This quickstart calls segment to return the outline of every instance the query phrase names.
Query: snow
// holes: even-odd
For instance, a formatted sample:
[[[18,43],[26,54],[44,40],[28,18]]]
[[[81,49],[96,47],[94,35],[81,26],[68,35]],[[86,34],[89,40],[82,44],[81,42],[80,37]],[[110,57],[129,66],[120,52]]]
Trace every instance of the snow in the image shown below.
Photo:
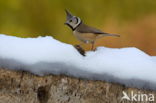
[[[5,68],[16,70],[22,70],[30,72],[41,76],[49,74],[57,74],[55,75],[63,74],[80,78],[84,78],[92,80],[101,80],[105,81],[118,83],[126,85],[126,86],[142,88],[156,90],[156,56],[150,56],[142,51],[138,49],[133,47],[125,48],[114,48],[98,47],[96,51],[91,51],[87,52],[85,56],[80,55],[77,51],[73,46],[69,44],[63,43],[49,36],[45,37],[31,38],[20,38],[11,36],[7,36],[3,34],[0,34],[0,67]]]
[[[156,56],[152,56],[153,61],[155,61],[156,63]]]

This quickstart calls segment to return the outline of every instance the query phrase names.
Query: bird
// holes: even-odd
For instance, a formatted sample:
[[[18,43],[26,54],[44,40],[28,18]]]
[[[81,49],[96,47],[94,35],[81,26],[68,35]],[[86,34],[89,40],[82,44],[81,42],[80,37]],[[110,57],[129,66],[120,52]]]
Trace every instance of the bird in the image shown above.
[[[68,26],[72,29],[73,33],[73,34],[77,39],[83,43],[91,43],[92,45],[91,50],[94,50],[94,46],[96,39],[106,36],[113,36],[120,37],[120,35],[116,34],[112,34],[104,32],[94,27],[89,26],[84,23],[79,17],[73,15],[67,10],[65,10],[66,14],[66,22],[64,24]]]

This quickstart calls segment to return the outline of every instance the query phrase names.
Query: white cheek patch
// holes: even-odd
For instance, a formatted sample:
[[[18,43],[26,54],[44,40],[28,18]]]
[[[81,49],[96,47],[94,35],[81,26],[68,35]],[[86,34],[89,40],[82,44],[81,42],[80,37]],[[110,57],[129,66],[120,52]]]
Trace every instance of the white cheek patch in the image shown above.
[[[77,24],[73,25],[73,28],[75,28],[81,23],[81,19],[79,17],[73,16],[76,18],[77,18],[78,21]]]

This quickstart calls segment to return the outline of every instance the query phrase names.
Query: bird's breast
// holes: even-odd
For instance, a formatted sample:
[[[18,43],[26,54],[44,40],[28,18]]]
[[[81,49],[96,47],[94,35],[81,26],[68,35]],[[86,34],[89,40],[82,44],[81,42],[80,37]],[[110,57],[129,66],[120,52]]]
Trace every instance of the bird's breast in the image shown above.
[[[77,31],[73,31],[74,36],[81,41],[86,43],[89,42],[94,42],[97,36],[96,34],[90,33],[81,33]]]

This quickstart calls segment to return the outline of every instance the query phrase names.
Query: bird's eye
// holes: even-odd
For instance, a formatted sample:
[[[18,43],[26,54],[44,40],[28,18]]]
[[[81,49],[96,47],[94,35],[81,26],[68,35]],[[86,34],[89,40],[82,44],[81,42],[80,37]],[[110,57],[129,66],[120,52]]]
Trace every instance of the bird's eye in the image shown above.
[[[72,22],[72,20],[69,20],[69,22]]]

